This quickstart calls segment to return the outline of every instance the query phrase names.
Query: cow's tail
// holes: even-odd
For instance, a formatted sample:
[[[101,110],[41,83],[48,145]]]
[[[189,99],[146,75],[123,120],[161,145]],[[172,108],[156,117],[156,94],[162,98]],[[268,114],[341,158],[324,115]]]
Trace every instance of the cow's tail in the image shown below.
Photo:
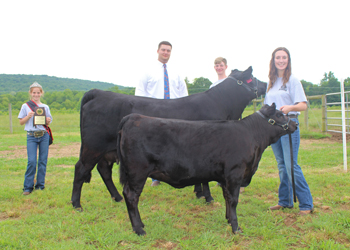
[[[80,108],[80,128],[81,140],[80,157],[81,158],[83,150],[83,144],[84,146],[83,139],[83,129],[82,131],[83,125],[83,109],[84,105],[95,98],[96,91],[97,90],[93,89],[87,92],[86,92],[82,98]]]
[[[119,124],[118,128],[117,145],[117,155],[119,159],[120,163],[119,164],[119,170],[120,182],[123,186],[126,184],[127,180],[127,171],[124,160],[122,156],[121,150],[121,138],[123,135],[123,130],[122,130],[125,123],[128,119],[128,117],[124,117]]]

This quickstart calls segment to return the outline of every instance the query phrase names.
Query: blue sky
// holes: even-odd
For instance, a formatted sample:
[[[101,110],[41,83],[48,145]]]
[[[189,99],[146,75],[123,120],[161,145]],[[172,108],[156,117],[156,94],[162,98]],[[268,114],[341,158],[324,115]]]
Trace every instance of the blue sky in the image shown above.
[[[0,55],[0,74],[38,74],[101,81],[127,86],[135,86],[145,66],[157,60],[157,46],[160,41],[167,40],[174,44],[170,62],[179,68],[183,76],[188,77],[190,81],[197,77],[205,77],[215,82],[216,76],[213,66],[214,59],[219,56],[227,57],[229,69],[245,70],[248,66],[253,66],[253,74],[261,80],[267,81],[269,61],[273,50],[280,46],[287,47],[291,53],[293,74],[299,78],[316,84],[320,82],[325,72],[332,71],[339,80],[350,77],[349,62],[350,55],[348,30],[350,22],[347,16],[348,5],[347,1],[304,0],[286,1],[199,1],[195,0],[159,1],[121,1],[117,0],[83,1],[77,0],[65,1],[27,1],[1,1],[0,6],[1,38]]]

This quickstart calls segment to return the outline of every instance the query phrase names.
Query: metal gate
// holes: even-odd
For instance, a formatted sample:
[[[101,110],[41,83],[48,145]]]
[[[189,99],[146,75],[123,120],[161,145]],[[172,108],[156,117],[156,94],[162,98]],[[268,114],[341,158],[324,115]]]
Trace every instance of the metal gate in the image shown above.
[[[342,133],[342,125],[341,104],[340,99],[341,95],[341,91],[337,93],[330,93],[325,95],[325,113],[326,127],[326,131],[329,132]],[[350,91],[344,92],[345,109],[346,133],[350,134],[349,102],[348,96],[350,92]]]

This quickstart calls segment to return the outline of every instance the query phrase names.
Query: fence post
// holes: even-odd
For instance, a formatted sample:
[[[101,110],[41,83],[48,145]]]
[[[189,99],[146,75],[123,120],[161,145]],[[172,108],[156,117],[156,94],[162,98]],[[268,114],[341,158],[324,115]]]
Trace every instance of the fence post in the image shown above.
[[[309,107],[308,106],[304,113],[304,119],[305,125],[307,132],[309,130],[308,115],[308,111]],[[311,103],[309,101],[308,99],[308,103]]]
[[[12,118],[12,107],[10,102],[9,105],[9,116],[10,130],[11,135],[13,133]]]
[[[255,99],[251,102],[253,102],[253,108],[255,113],[257,110],[257,104],[258,102],[262,104],[260,105],[263,106],[264,100],[264,98],[260,98],[262,99]]]
[[[322,95],[322,99],[321,97],[322,103],[322,133],[326,133],[326,95]]]
[[[341,104],[342,122],[342,130],[343,148],[343,159],[344,171],[347,171],[347,153],[346,136],[346,125],[345,108],[344,91],[344,82],[341,78],[340,85],[341,83]]]
[[[254,100],[253,103],[254,112],[256,112],[256,100]]]

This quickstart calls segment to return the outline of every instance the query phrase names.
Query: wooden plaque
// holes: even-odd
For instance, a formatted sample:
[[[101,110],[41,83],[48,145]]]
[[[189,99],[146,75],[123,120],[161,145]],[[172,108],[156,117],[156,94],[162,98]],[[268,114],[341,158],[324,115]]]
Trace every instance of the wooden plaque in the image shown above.
[[[38,107],[35,109],[34,118],[34,126],[37,125],[46,125],[46,117],[45,108],[43,107]]]

